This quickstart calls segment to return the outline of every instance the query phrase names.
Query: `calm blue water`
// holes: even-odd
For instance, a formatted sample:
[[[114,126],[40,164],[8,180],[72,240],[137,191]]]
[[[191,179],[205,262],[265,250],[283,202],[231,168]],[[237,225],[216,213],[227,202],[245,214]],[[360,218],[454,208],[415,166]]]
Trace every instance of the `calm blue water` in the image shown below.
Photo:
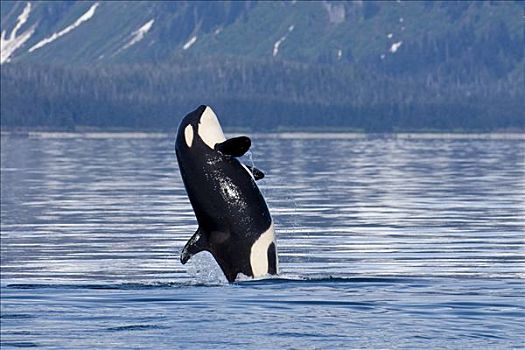
[[[525,137],[478,136],[451,138],[414,136],[380,137],[289,135],[254,135],[252,154],[256,165],[268,176],[260,183],[276,223],[281,274],[278,278],[227,284],[210,256],[203,252],[185,267],[179,263],[179,251],[197,227],[177,169],[172,136],[111,134],[71,135],[40,134],[29,137],[1,136],[1,348],[34,347],[50,349],[369,349],[525,349]]]

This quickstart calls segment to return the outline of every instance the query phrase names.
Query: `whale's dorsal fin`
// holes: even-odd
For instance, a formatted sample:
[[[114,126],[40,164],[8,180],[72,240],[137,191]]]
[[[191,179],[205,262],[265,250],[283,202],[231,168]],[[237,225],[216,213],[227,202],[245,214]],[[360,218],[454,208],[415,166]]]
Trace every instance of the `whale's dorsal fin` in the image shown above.
[[[262,171],[257,168],[253,166],[244,165],[250,170],[251,174],[252,173],[255,180],[259,180],[265,177],[265,175]]]
[[[182,251],[180,258],[182,264],[184,264],[194,255],[202,251],[209,249],[208,237],[199,227],[195,233],[188,241]]]
[[[249,137],[245,136],[241,136],[239,137],[231,138],[221,143],[217,143],[215,146],[216,150],[224,154],[236,157],[239,157],[245,154],[249,149],[251,145],[251,141]]]

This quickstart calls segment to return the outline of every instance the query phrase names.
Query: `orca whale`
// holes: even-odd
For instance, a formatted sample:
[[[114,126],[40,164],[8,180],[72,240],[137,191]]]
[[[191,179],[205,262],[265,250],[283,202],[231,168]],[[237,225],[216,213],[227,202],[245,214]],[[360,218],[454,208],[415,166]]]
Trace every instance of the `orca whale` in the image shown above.
[[[273,222],[266,203],[255,181],[265,177],[262,172],[254,167],[243,164],[236,158],[245,154],[251,146],[251,139],[245,136],[237,137],[226,140],[219,122],[214,112],[209,106],[202,105],[183,118],[178,128],[175,146],[176,154],[182,179],[199,226],[197,230],[185,245],[181,254],[181,263],[185,264],[192,256],[202,251],[210,251],[229,282],[234,282],[239,273],[252,277],[278,274],[278,261]]]

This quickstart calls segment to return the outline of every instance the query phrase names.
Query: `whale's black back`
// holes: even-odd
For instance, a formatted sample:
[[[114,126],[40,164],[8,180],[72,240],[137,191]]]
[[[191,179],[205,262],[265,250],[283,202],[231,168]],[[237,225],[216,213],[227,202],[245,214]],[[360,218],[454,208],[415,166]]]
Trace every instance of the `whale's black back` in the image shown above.
[[[246,238],[253,236],[255,240],[260,233],[265,231],[271,225],[271,218],[265,201],[253,178],[236,158],[205,150],[197,150],[208,146],[194,144],[195,152],[187,153],[177,151],[177,157],[179,164],[184,164],[181,168],[181,175],[200,227],[206,230],[217,230],[229,229]]]

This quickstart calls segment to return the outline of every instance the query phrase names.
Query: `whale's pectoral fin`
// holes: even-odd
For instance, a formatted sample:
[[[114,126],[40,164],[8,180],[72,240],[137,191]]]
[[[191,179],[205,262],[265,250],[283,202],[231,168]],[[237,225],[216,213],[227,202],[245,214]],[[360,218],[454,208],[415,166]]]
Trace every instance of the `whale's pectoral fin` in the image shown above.
[[[182,251],[180,258],[182,264],[184,264],[194,255],[202,251],[209,249],[208,238],[206,234],[199,228],[195,233],[188,241]]]
[[[216,150],[224,154],[236,157],[239,157],[245,154],[249,149],[251,145],[251,141],[249,137],[245,136],[241,136],[239,137],[232,138],[220,143],[216,144],[215,147]]]
[[[257,168],[252,166],[247,166],[246,164],[246,167],[250,170],[253,175],[255,180],[259,180],[265,177],[265,175],[262,171]]]

